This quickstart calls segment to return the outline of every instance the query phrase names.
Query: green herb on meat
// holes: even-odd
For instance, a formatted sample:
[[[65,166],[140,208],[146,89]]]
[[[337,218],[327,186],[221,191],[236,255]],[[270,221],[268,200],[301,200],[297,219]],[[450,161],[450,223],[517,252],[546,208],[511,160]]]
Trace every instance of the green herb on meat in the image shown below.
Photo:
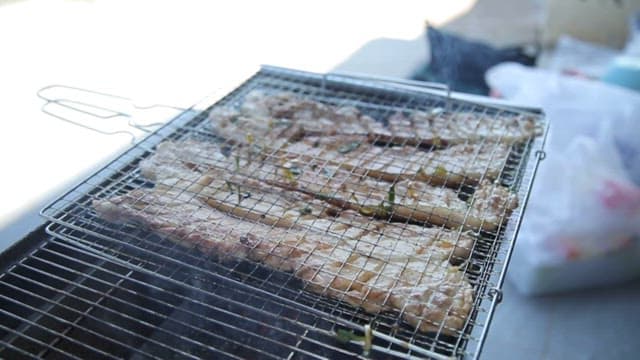
[[[292,166],[288,168],[290,169],[289,170],[293,175],[298,176],[303,172],[296,166]]]
[[[387,201],[392,205],[394,204],[395,200],[395,184],[392,184],[388,191],[387,197]]]
[[[350,199],[352,199],[356,204],[360,205],[359,202],[359,201],[355,194],[355,191],[351,193]]]
[[[441,178],[445,178],[447,175],[447,171],[443,166],[439,165],[435,167],[434,175]]]
[[[363,215],[368,216],[372,216],[376,214],[377,213],[376,209],[373,208],[368,206],[362,206],[360,207],[359,208],[359,212]]]
[[[300,214],[304,216],[305,215],[310,215],[312,213],[312,209],[308,206],[304,206],[306,207],[300,209]]]
[[[353,142],[345,144],[344,144],[339,147],[338,150],[339,153],[344,154],[348,153],[358,148],[361,144],[360,142]]]
[[[282,168],[282,171],[286,180],[287,180],[290,182],[295,182],[296,180],[294,173],[288,168]]]
[[[392,210],[391,206],[387,206],[383,200],[378,206],[375,213],[377,217],[387,218],[389,217]]]
[[[250,164],[252,163],[253,153],[253,143],[255,139],[252,133],[247,133],[245,137],[246,142],[248,143],[247,150],[248,164]]]
[[[351,341],[364,341],[364,336],[361,336],[357,335],[352,331],[344,329],[338,329],[336,332],[336,340],[340,343],[345,344],[350,342]]]
[[[334,198],[329,195],[321,193],[314,193],[314,196],[318,199],[326,201],[332,200]]]
[[[383,218],[388,218],[392,214],[395,201],[395,184],[392,184],[388,191],[387,198],[386,202],[385,200],[381,201],[376,210],[376,215]]]

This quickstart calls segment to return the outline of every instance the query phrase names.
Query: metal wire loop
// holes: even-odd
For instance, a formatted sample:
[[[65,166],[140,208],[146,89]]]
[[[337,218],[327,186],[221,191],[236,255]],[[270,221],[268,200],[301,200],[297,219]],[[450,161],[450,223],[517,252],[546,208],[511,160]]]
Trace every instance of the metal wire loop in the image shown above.
[[[375,75],[363,74],[348,72],[334,72],[323,75],[323,87],[326,81],[332,77],[337,77],[341,81],[348,79],[377,82],[390,84],[396,87],[403,89],[425,92],[430,92],[434,90],[441,91],[446,94],[446,103],[445,110],[449,111],[451,102],[451,90],[449,86],[445,84],[433,82],[428,82],[397,78]]]
[[[488,290],[488,295],[495,299],[496,304],[500,303],[502,301],[503,297],[503,293],[501,289],[497,288],[492,288]]]
[[[75,113],[83,115],[87,119],[97,119],[104,120],[122,118],[127,118],[127,126],[149,134],[164,122],[156,122],[148,124],[141,124],[136,122],[132,114],[133,110],[147,110],[155,108],[166,108],[184,112],[184,109],[170,105],[154,104],[147,106],[137,105],[132,99],[112,94],[66,85],[53,84],[44,87],[37,91],[37,96],[46,102],[40,109],[45,113],[58,119],[95,132],[106,135],[125,134],[131,137],[130,143],[134,144],[137,136],[129,129],[115,130],[105,130],[87,123],[74,120],[68,115]]]

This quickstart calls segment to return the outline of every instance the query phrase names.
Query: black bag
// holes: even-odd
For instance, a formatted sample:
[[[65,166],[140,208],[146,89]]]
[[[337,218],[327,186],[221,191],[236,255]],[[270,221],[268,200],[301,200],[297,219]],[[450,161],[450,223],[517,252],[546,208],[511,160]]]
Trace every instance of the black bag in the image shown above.
[[[498,49],[481,42],[471,41],[444,31],[428,26],[426,33],[431,55],[431,61],[427,66],[416,73],[412,78],[417,80],[438,82],[447,84],[452,90],[457,91],[485,95],[489,94],[489,89],[484,79],[485,72],[494,65],[504,62],[515,62],[530,66],[535,65],[536,56],[528,54],[524,47],[507,47]]]

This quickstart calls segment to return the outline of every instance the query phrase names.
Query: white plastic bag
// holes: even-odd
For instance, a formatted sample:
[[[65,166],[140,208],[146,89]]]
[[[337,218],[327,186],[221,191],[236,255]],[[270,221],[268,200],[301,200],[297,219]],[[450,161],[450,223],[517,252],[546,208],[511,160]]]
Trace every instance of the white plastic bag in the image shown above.
[[[494,67],[487,72],[486,77],[488,85],[507,99],[519,104],[542,107],[551,124],[547,147],[549,154],[566,148],[575,136],[580,135],[595,137],[602,123],[609,123],[613,138],[626,170],[633,181],[640,186],[640,93],[624,88],[595,81],[572,77],[545,70],[530,68],[514,63],[504,63]]]
[[[539,294],[615,283],[632,278],[640,274],[640,248],[635,235],[640,233],[640,189],[630,181],[620,161],[613,141],[605,137],[597,140],[579,135],[571,143],[568,149],[548,159],[535,186],[518,239],[518,245],[511,268],[510,277],[521,291],[528,294]]]
[[[488,73],[488,83],[509,99],[543,107],[551,125],[547,146],[547,158],[541,163],[517,241],[509,277],[523,293],[538,294],[615,283],[640,275],[640,246],[637,239],[640,229],[640,177],[638,172],[640,140],[640,95],[600,83],[566,77],[558,74],[509,64],[496,67]]]
[[[602,255],[632,245],[632,235],[640,233],[640,189],[629,180],[617,157],[613,143],[606,144],[587,137],[578,136],[566,151],[550,159],[544,168],[535,187],[536,198],[531,201],[527,213],[528,224],[521,230],[520,237],[532,239],[529,251],[536,262],[556,263],[577,258],[585,258]]]
[[[555,48],[549,60],[548,68],[557,72],[573,72],[592,77],[599,78],[606,72],[609,65],[620,52],[611,48],[605,47],[601,45],[580,40],[567,35],[561,35],[556,42]]]

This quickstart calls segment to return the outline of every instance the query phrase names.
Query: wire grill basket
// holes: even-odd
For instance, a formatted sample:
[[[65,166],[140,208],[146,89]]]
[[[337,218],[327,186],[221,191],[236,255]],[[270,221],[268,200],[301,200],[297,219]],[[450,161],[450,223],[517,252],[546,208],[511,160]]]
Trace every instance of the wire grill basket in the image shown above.
[[[541,157],[547,125],[539,112],[484,105],[460,100],[436,90],[425,90],[415,86],[336,75],[321,75],[285,69],[266,67],[203,112],[186,112],[153,133],[41,211],[51,222],[46,231],[58,238],[54,246],[69,247],[141,275],[143,284],[182,287],[201,306],[215,307],[218,301],[232,303],[238,314],[204,317],[209,327],[221,321],[248,339],[261,339],[241,345],[255,354],[296,357],[370,356],[376,358],[397,357],[478,357],[496,304],[501,300],[500,288],[537,165]],[[338,109],[352,108],[389,129],[392,116],[426,113],[439,120],[467,116],[467,122],[492,120],[490,134],[509,134],[498,118],[532,122],[537,130],[531,136],[517,139],[478,137],[453,141],[363,134],[351,134],[350,141],[338,146],[329,163],[324,155],[304,153],[291,147],[243,134],[233,141],[209,121],[211,114],[221,109],[240,109],[256,90],[268,94],[293,93],[295,97]],[[409,270],[436,283],[452,275],[471,289],[467,313],[444,299],[444,316],[410,321],[412,303],[396,298],[401,305],[390,306],[392,294],[376,306],[360,305],[347,294],[362,274],[391,269],[398,263],[404,264],[399,276],[416,263],[420,268]],[[234,237],[234,230],[277,242],[292,235],[301,241],[289,248],[289,254],[304,246],[309,238],[338,245],[317,262],[339,262],[337,277],[352,279],[347,288],[328,283],[314,284],[323,265],[302,266],[317,272],[303,277],[300,268],[287,264],[280,245],[263,248],[257,261],[256,244],[244,235]],[[116,221],[96,212],[96,202],[135,196],[139,194],[165,200],[153,202],[139,198],[128,204],[144,215],[136,221]],[[178,165],[199,176],[150,179],[144,167],[163,157],[168,153],[178,156],[162,166]],[[472,209],[484,183],[492,200],[498,191],[512,192],[518,207],[498,206],[490,218],[491,206]],[[443,258],[430,253],[406,254],[419,246],[406,239],[426,239],[428,235],[451,236]],[[435,201],[455,202],[425,208],[420,218],[407,200],[413,192],[429,191]],[[457,166],[455,157],[437,158],[453,146],[474,148],[466,166]],[[200,219],[197,226],[184,230],[158,219],[164,216]],[[375,166],[388,176],[389,164],[378,166],[383,155],[407,161],[393,164],[399,174],[387,179],[371,170]],[[328,170],[342,182],[336,185],[327,180],[319,191],[314,180]],[[213,345],[228,357],[243,356],[238,347]],[[418,163],[428,157],[426,164],[440,164],[425,179],[415,179],[416,174],[429,172]],[[348,247],[363,261],[353,265],[351,252],[342,261],[338,250]],[[262,324],[268,328],[264,334],[255,334],[244,322]],[[235,345],[239,338],[215,332],[215,337]],[[214,232],[220,238],[214,247],[202,236]],[[369,159],[363,173],[364,158],[376,150],[380,156]],[[207,217],[226,212],[224,219],[216,222]],[[238,239],[243,250],[226,247]],[[176,341],[193,341],[188,331]],[[298,212],[283,223],[285,211]],[[320,250],[304,249],[309,259]],[[315,140],[321,142],[333,135],[324,133]],[[278,331],[288,334],[287,341],[277,336]],[[476,168],[472,174],[463,172],[472,165]],[[191,203],[186,210],[175,203]],[[352,138],[365,139],[353,146]],[[275,350],[263,345],[273,341]],[[415,246],[402,251],[401,244]],[[455,317],[457,326],[446,320]],[[184,150],[190,158],[179,157]],[[223,179],[223,186],[212,186]]]

